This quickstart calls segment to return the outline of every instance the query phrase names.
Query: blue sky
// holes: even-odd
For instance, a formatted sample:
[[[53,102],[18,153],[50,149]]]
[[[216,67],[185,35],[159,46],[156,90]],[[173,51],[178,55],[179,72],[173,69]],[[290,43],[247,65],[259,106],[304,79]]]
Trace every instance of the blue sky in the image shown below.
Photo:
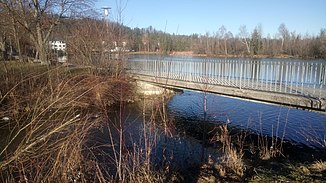
[[[189,35],[193,33],[204,34],[208,32],[211,34],[217,31],[223,25],[235,35],[239,33],[239,26],[246,25],[250,33],[258,24],[262,25],[264,35],[270,34],[272,36],[278,33],[278,27],[283,22],[289,30],[304,35],[308,33],[312,35],[317,35],[321,28],[326,28],[326,0],[223,0],[225,1],[217,0],[122,0],[123,7],[125,7],[122,13],[122,20],[125,25],[134,28],[134,27],[145,28],[151,26],[154,28],[171,33]],[[111,21],[116,21],[118,13],[117,3],[120,0],[98,0],[96,4],[97,10],[104,6],[108,6],[112,8],[111,13],[109,17]]]

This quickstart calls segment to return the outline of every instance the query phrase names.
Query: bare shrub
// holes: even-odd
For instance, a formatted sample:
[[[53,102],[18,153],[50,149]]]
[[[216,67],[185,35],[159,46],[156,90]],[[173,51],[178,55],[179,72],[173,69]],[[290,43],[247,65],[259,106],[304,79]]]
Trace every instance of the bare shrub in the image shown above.
[[[0,149],[0,155],[1,159],[0,168],[0,178],[1,182],[16,182],[20,181],[29,182],[67,182],[96,180],[100,181],[107,180],[101,171],[97,162],[93,160],[92,156],[85,156],[90,154],[88,148],[85,143],[90,135],[90,130],[97,127],[103,118],[94,118],[94,110],[97,114],[99,110],[106,111],[106,107],[120,100],[127,100],[131,93],[128,82],[123,79],[109,77],[100,75],[92,74],[85,70],[74,74],[65,68],[60,67],[48,70],[41,67],[33,71],[28,72],[29,66],[21,65],[20,66],[8,67],[5,72],[1,72],[2,79],[0,84],[6,86],[1,90],[0,107],[0,116],[10,119],[6,121],[1,121],[0,129],[5,132],[2,136],[6,139],[4,145]],[[122,89],[124,92],[124,96],[119,95]],[[12,77],[8,76],[10,72]]]

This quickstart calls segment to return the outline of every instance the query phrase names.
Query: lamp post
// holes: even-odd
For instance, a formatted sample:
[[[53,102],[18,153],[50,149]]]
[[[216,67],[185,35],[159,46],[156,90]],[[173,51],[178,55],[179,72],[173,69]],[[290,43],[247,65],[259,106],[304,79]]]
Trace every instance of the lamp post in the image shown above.
[[[109,15],[109,10],[112,8],[108,7],[103,7],[101,8],[105,11],[103,12],[104,14],[104,20],[106,24],[106,25],[107,37],[109,33],[109,17],[108,19]],[[107,51],[108,56],[108,60],[110,59],[109,46],[108,41],[107,39],[105,46],[105,51]],[[104,40],[103,43],[105,43]]]
[[[108,24],[109,20],[108,15],[109,17],[109,10],[112,8],[108,7],[104,7],[102,8],[104,11],[104,16],[107,18],[104,18],[106,22],[107,28],[107,32],[108,30]]]

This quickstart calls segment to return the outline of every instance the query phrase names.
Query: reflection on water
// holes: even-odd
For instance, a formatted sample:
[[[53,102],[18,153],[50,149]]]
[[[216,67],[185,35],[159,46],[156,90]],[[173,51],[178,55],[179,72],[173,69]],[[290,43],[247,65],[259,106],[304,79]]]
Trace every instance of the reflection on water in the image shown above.
[[[312,147],[325,148],[326,130],[326,115],[324,114],[299,110],[293,108],[289,108],[253,102],[220,96],[211,94],[207,94],[208,121],[215,123],[221,123],[229,122],[231,126],[247,129],[258,133],[262,133],[266,135],[281,137],[284,135],[284,138],[294,143],[307,145]],[[186,119],[191,118],[201,120],[203,119],[203,94],[197,92],[185,91],[184,93],[178,94],[172,98],[168,105],[172,115],[176,116],[180,116]]]
[[[190,136],[186,136],[182,134],[178,134],[173,125],[169,126],[168,133],[164,132],[163,124],[160,114],[155,113],[158,109],[156,104],[151,104],[145,112],[145,119],[142,107],[138,104],[128,104],[125,109],[123,117],[123,135],[123,153],[130,153],[130,152],[142,154],[144,161],[146,154],[145,152],[150,151],[151,162],[154,167],[161,169],[166,166],[182,170],[185,170],[190,167],[194,168],[202,163],[203,159],[207,159],[208,155],[216,160],[218,156],[218,152],[215,148],[205,146],[201,141]],[[102,152],[97,152],[99,161],[105,163],[106,166],[113,168],[111,174],[115,173],[114,167],[116,166],[114,155],[119,148],[120,143],[119,138],[119,110],[112,110],[109,115],[111,117],[107,123],[104,123],[102,127],[93,131],[93,139],[91,140],[92,146],[101,147]],[[113,144],[117,145],[116,149],[106,148]]]
[[[121,142],[119,138],[119,118],[120,114],[118,109],[111,111],[109,121],[100,128],[94,131],[94,141],[97,147],[101,147],[102,152],[98,152],[97,159],[110,169],[110,176],[116,173],[116,160],[114,155],[118,155],[119,146],[123,144],[123,150],[122,152],[128,163],[132,164],[139,161],[142,163],[147,159],[149,152],[150,162],[154,169],[162,170],[169,169],[179,170],[187,175],[189,170],[200,170],[200,168],[210,157],[218,162],[221,156],[218,144],[208,145],[200,140],[196,139],[196,134],[188,133],[178,132],[178,120],[186,119],[181,122],[194,128],[200,131],[197,124],[203,122],[203,94],[195,92],[185,91],[172,97],[168,103],[169,115],[172,122],[169,126],[169,133],[165,133],[164,125],[161,114],[158,110],[162,107],[161,103],[151,99],[152,105],[145,109],[140,104],[128,104],[125,109],[122,121],[124,127],[123,132],[124,136]],[[318,148],[325,149],[322,145],[325,139],[325,131],[326,115],[319,113],[315,113],[278,106],[257,103],[209,94],[207,96],[208,122],[220,124],[228,122],[230,126],[238,128],[247,129],[265,135],[282,137],[297,144],[302,144]],[[292,149],[294,147],[295,151],[304,146],[288,146]],[[135,157],[140,153],[140,161]]]

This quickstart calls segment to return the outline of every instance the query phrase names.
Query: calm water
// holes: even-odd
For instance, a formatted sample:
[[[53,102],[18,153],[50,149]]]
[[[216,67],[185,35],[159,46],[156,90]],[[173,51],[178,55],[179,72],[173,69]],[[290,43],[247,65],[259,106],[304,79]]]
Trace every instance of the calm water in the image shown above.
[[[326,130],[326,115],[321,113],[312,112],[279,106],[253,102],[234,98],[230,98],[207,93],[207,117],[208,121],[216,124],[227,123],[231,126],[249,130],[255,133],[262,133],[269,136],[275,136],[282,137],[284,133],[284,138],[297,144],[302,144],[318,148],[325,148]],[[196,120],[199,122],[203,122],[203,93],[188,91],[184,91],[184,93],[176,94],[167,105],[172,115],[183,118],[186,120]]]
[[[326,148],[326,114],[319,113],[272,105],[225,97],[212,94],[207,95],[208,120],[213,123],[229,123],[229,125],[243,129],[247,129],[256,133],[262,133],[269,136],[273,136],[282,137],[296,144],[302,144],[318,148]],[[324,86],[325,81],[319,79],[325,77],[325,70],[326,60],[280,59],[260,59],[238,58],[206,58],[206,60],[214,62],[226,60],[237,61],[241,60],[253,63],[267,62],[274,63],[291,63],[290,67],[294,75],[294,79],[306,81],[312,75],[312,80],[318,83],[322,82],[322,88],[326,87]],[[178,94],[172,98],[168,105],[171,115],[188,120],[198,120],[199,122],[203,120],[203,94],[198,92],[184,91],[184,93]],[[152,60],[163,60],[171,61],[176,60],[178,61],[183,60],[193,62],[201,62],[204,58],[196,57],[181,57],[167,56],[167,57],[148,55],[138,55],[133,57],[129,60],[139,61]],[[323,65],[318,69],[306,69],[304,65],[317,64]],[[260,71],[269,73],[271,71],[263,70]],[[291,64],[298,66],[292,68]],[[287,73],[287,77],[292,76]],[[306,73],[303,76],[302,72]],[[265,69],[269,69],[267,66]]]

